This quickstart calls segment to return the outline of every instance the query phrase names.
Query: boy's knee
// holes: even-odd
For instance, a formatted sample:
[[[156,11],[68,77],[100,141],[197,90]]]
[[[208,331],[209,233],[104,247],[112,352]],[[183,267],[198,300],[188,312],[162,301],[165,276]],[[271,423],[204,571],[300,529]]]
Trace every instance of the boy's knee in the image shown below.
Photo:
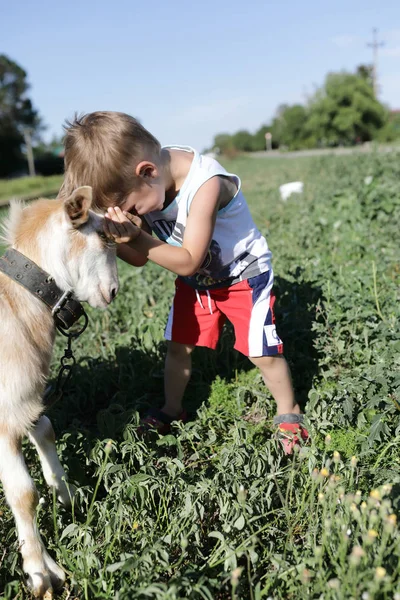
[[[273,356],[250,357],[249,358],[253,364],[261,369],[265,369],[267,370],[273,368],[275,365],[280,364],[280,361],[286,361],[282,355],[275,355]]]
[[[184,357],[188,356],[193,352],[194,346],[186,344],[182,344],[172,341],[168,341],[168,348],[167,352],[168,356],[175,358]]]

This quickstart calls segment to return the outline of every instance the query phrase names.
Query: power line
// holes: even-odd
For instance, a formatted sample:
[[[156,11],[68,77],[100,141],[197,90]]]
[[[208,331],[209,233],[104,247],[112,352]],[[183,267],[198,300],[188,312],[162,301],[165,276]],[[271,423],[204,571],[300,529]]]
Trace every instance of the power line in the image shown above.
[[[373,39],[372,43],[368,43],[367,46],[373,48],[373,71],[372,75],[373,79],[373,86],[375,97],[377,97],[379,89],[378,82],[378,48],[384,46],[384,42],[378,42],[378,31],[375,27],[373,30]]]

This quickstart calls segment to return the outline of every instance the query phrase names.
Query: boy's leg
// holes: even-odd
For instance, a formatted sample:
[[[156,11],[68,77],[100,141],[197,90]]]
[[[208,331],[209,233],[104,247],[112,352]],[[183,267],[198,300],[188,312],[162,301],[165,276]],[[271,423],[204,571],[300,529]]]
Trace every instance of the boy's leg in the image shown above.
[[[302,425],[303,418],[300,414],[300,407],[295,398],[291,378],[289,367],[285,359],[281,354],[274,356],[249,357],[252,362],[260,369],[265,383],[277,404],[277,415],[274,419],[274,424],[278,426],[278,432],[281,443],[286,454],[292,454],[294,447],[300,443],[300,438],[305,442],[308,438],[308,432]]]
[[[191,345],[178,343],[173,341],[169,341],[167,353],[165,361],[164,384],[165,403],[161,410],[162,412],[171,417],[177,417],[183,412],[182,402],[183,396],[191,375],[192,363],[191,354],[195,346]]]
[[[216,295],[216,302],[218,307],[233,324],[236,337],[235,348],[250,359],[261,371],[263,378],[277,405],[277,414],[274,418],[274,424],[279,427],[279,433],[286,453],[291,453],[300,438],[307,439],[308,434],[302,425],[303,418],[294,395],[289,368],[286,361],[283,357],[283,344],[276,331],[273,308],[275,299],[272,289],[273,281],[273,272],[269,271],[234,285],[224,291],[225,297],[222,291],[210,292]]]
[[[249,357],[252,363],[259,368],[263,377],[265,383],[277,404],[277,415],[290,414],[300,414],[300,407],[295,398],[289,367],[285,358],[281,355],[272,356]]]
[[[160,434],[168,433],[172,420],[186,420],[186,414],[182,406],[183,397],[191,375],[191,354],[195,346],[201,346],[215,349],[225,317],[219,310],[206,292],[197,291],[178,278],[175,283],[176,291],[165,331],[165,335],[168,345],[165,363],[164,380],[165,403],[162,409],[150,408],[147,415],[142,421],[142,430],[156,429]]]

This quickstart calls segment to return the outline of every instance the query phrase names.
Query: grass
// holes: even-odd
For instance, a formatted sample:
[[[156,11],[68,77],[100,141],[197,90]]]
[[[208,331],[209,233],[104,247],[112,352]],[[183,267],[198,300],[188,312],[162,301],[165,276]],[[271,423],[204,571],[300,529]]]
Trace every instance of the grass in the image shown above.
[[[29,198],[36,197],[41,195],[45,196],[52,195],[56,196],[62,181],[62,176],[53,176],[47,177],[38,176],[34,177],[22,177],[17,179],[7,180],[0,180],[0,206],[7,204],[11,198]]]
[[[48,505],[39,507],[39,526],[50,552],[68,571],[68,585],[60,598],[127,600],[133,599],[284,600],[299,598],[332,600],[400,598],[400,537],[397,523],[400,483],[400,346],[398,320],[400,266],[398,252],[400,155],[372,155],[270,161],[241,157],[225,165],[239,174],[255,219],[273,250],[278,304],[278,328],[292,372],[296,393],[306,413],[312,442],[292,458],[285,458],[276,442],[272,425],[275,407],[256,370],[232,348],[232,331],[226,328],[215,353],[199,349],[194,354],[194,373],[185,398],[192,420],[168,436],[144,442],[135,435],[139,414],[149,405],[162,403],[163,331],[173,292],[173,275],[151,264],[139,270],[120,263],[121,293],[107,312],[90,311],[90,328],[75,344],[79,363],[65,398],[48,413],[57,429],[59,455],[78,491],[72,513],[55,505],[46,488],[33,449],[25,445],[26,460]],[[0,499],[0,589],[6,599],[29,599],[22,575],[12,516]],[[304,194],[282,203],[276,190],[281,183],[295,180],[305,181]],[[64,340],[57,339],[52,375],[56,374]]]

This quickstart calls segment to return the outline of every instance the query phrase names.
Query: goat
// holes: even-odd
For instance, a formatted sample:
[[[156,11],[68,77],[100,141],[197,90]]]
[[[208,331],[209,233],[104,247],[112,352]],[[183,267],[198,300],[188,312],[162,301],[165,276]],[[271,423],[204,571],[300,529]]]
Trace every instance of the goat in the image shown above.
[[[38,496],[35,486],[28,472],[21,450],[21,439],[27,434],[36,447],[47,484],[55,489],[59,499],[65,504],[69,504],[70,496],[63,469],[56,453],[54,431],[50,421],[44,414],[43,395],[48,374],[55,334],[55,325],[51,311],[40,299],[4,273],[0,272],[0,478],[6,498],[15,518],[24,572],[34,595],[39,598],[49,600],[54,589],[62,586],[65,580],[64,572],[47,553],[36,526],[35,518]],[[103,233],[103,216],[92,210],[92,188],[85,186],[76,189],[69,198],[56,200],[40,199],[26,206],[14,201],[11,205],[9,216],[4,225],[4,238],[7,244],[34,262],[51,276],[61,291],[72,291],[77,301],[88,302],[92,307],[105,308],[118,292],[118,281],[115,244],[109,242]]]

